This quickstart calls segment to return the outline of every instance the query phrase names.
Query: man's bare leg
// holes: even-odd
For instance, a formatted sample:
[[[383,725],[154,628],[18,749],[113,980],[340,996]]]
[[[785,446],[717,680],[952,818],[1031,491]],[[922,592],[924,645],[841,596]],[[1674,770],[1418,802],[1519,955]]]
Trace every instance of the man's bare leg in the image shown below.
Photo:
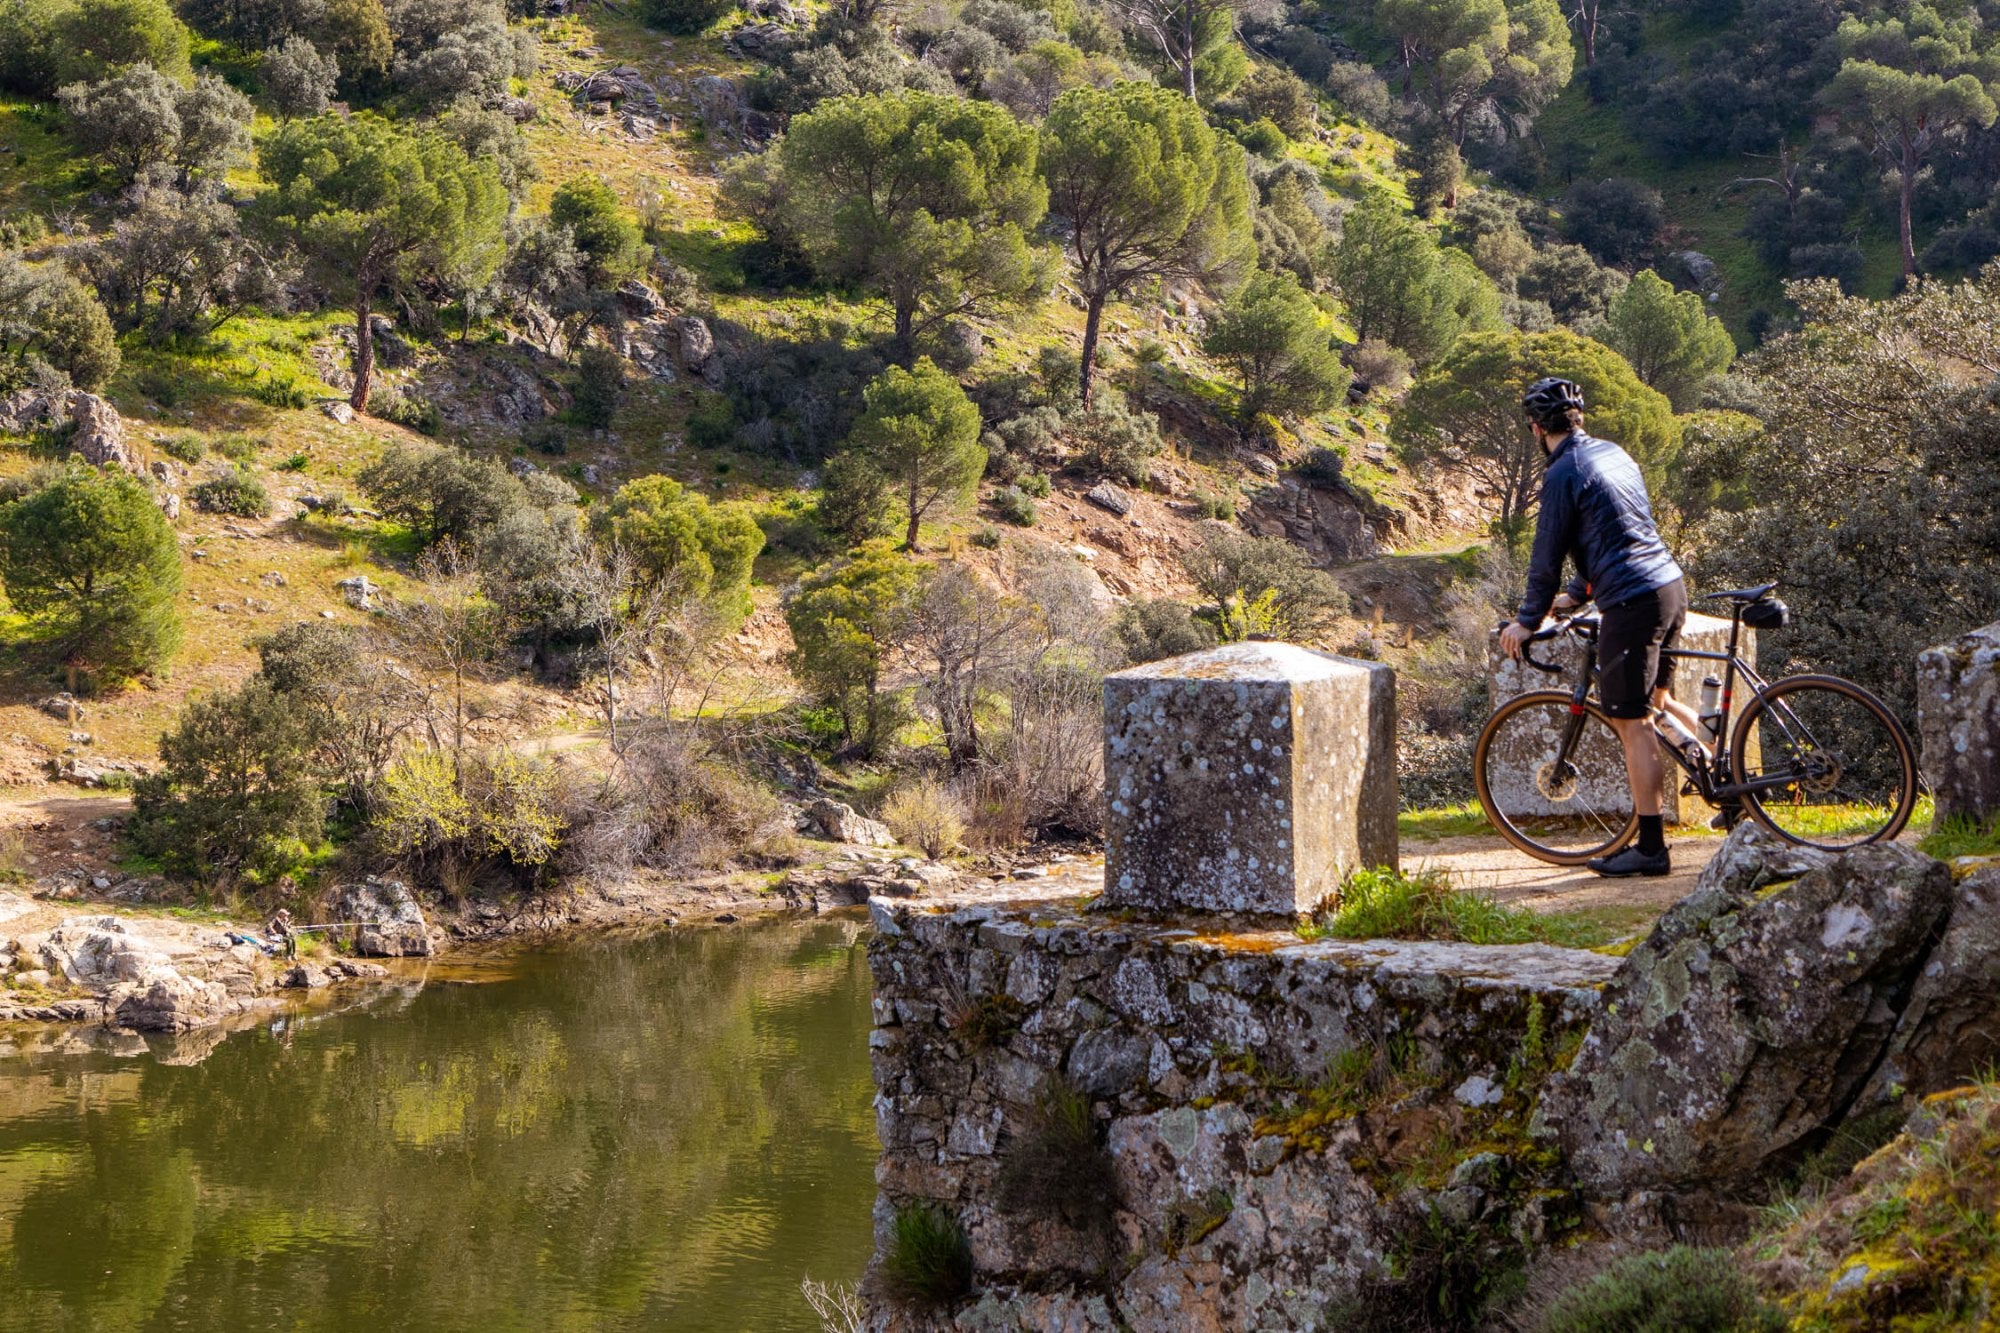
[[[1647,717],[1632,719],[1610,719],[1623,745],[1634,811],[1641,816],[1660,816],[1663,773],[1663,761],[1658,748],[1658,738],[1652,719]]]
[[[1660,688],[1653,691],[1652,700],[1655,709],[1666,711],[1678,720],[1690,734],[1698,738],[1703,735],[1701,719],[1693,708],[1674,697],[1668,689]]]

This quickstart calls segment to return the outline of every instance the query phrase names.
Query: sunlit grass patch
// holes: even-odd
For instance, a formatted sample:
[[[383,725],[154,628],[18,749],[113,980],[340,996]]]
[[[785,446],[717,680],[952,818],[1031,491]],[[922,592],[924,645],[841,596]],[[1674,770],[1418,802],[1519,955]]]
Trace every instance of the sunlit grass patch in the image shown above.
[[[1467,801],[1449,805],[1401,812],[1398,817],[1399,838],[1421,841],[1433,841],[1451,837],[1474,836],[1493,833],[1493,829],[1482,807],[1475,801]]]
[[[1412,875],[1384,868],[1353,872],[1344,884],[1335,907],[1316,916],[1299,930],[1304,938],[1425,940],[1488,945],[1547,943],[1583,949],[1608,943],[1622,933],[1601,921],[1573,913],[1540,913],[1500,903],[1482,895],[1453,888],[1449,876],[1441,870],[1425,870]]]

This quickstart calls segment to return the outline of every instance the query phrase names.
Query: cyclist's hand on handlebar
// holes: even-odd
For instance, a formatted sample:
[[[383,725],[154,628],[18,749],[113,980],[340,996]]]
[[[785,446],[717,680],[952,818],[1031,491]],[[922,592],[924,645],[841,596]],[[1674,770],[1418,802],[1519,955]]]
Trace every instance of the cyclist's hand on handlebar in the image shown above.
[[[1559,592],[1553,599],[1551,607],[1552,612],[1558,615],[1576,610],[1585,604],[1575,599],[1568,592]]]
[[[1525,646],[1530,640],[1534,632],[1518,622],[1510,622],[1502,629],[1500,637],[1500,646],[1503,653],[1509,658],[1517,661],[1521,659]]]

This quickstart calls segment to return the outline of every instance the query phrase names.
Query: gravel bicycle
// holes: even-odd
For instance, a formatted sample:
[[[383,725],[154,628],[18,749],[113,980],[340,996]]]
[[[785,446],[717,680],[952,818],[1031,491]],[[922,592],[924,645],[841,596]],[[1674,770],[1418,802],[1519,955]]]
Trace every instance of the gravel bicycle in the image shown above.
[[[1662,653],[1670,661],[1702,660],[1721,664],[1722,677],[1705,682],[1701,720],[1706,736],[1673,740],[1663,727],[1660,744],[1685,777],[1682,793],[1719,807],[1727,825],[1745,815],[1778,836],[1802,845],[1834,850],[1895,838],[1906,826],[1918,798],[1917,763],[1911,740],[1893,713],[1867,689],[1832,675],[1804,674],[1768,681],[1737,654],[1742,628],[1778,628],[1790,615],[1769,584],[1707,595],[1729,607],[1732,628],[1725,653],[1675,648]],[[1490,822],[1514,847],[1549,863],[1572,866],[1620,850],[1637,832],[1620,739],[1594,697],[1599,618],[1580,612],[1535,632],[1522,653],[1526,666],[1557,676],[1566,668],[1534,658],[1531,645],[1567,635],[1582,643],[1582,667],[1573,689],[1527,692],[1500,703],[1478,736],[1472,764],[1476,794]],[[1748,687],[1748,698],[1729,725],[1738,681]]]

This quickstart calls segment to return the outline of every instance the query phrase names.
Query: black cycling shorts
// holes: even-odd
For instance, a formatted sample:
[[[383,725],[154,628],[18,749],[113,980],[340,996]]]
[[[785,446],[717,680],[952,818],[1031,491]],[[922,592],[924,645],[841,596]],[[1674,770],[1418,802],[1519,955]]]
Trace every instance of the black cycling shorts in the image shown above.
[[[1663,650],[1676,646],[1688,611],[1688,599],[1683,579],[1602,610],[1599,637],[1599,697],[1605,713],[1616,719],[1642,718],[1651,715],[1651,692],[1670,685],[1675,665],[1663,656]]]

